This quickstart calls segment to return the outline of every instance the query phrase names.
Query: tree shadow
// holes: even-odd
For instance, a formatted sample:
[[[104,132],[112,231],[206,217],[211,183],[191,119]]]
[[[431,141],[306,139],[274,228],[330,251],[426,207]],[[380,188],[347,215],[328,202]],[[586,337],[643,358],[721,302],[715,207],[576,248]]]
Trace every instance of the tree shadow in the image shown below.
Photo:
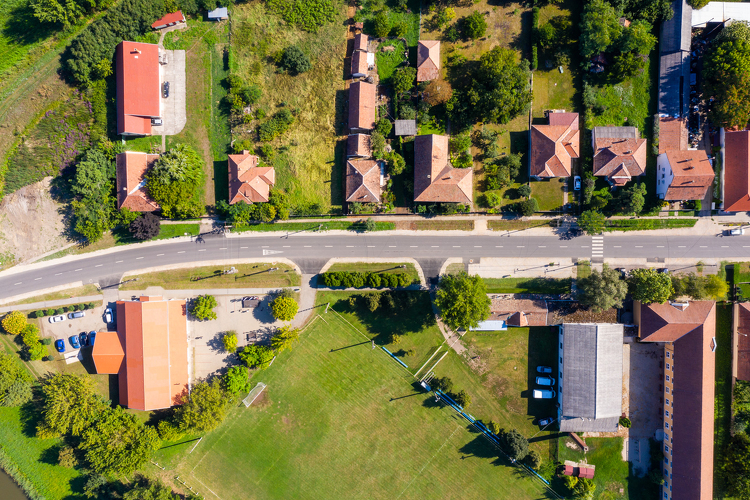
[[[336,142],[334,149],[334,158],[333,163],[331,166],[331,176],[330,181],[325,181],[330,183],[331,201],[332,205],[339,205],[343,204],[345,196],[345,187],[345,177],[343,174],[346,157],[347,141],[345,139]]]
[[[216,200],[229,200],[229,191],[228,168],[228,160],[217,160],[213,162],[213,174],[215,197]]]
[[[26,2],[20,3],[6,15],[7,21],[2,33],[4,37],[19,45],[30,45],[36,43],[49,37],[60,30],[58,24],[49,24],[40,22],[34,15],[33,10]]]
[[[535,418],[556,417],[557,413],[556,407],[557,397],[550,399],[533,399],[533,390],[536,386],[537,366],[547,366],[552,368],[551,376],[557,380],[558,366],[558,327],[533,327],[529,328],[528,355],[528,371],[527,378],[528,390],[521,395],[527,398],[527,414]],[[556,392],[559,385],[556,384],[554,388]]]

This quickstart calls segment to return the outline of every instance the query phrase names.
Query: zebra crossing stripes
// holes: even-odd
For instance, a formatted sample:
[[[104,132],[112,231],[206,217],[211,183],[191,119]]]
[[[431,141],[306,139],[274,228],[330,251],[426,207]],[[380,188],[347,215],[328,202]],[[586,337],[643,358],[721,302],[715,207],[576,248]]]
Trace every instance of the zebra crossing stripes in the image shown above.
[[[592,258],[602,258],[604,249],[603,246],[604,245],[603,240],[603,236],[592,236]]]

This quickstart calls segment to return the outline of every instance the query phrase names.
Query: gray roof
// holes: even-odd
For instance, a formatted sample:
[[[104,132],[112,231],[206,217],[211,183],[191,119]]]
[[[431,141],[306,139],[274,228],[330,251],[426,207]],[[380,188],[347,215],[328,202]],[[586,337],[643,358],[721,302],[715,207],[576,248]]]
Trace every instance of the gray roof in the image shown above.
[[[395,120],[395,136],[413,136],[417,135],[417,129],[416,120]]]
[[[692,8],[686,2],[686,0],[672,0],[672,7],[674,14],[671,19],[662,21],[659,43],[661,55],[680,51],[690,51],[691,39]]]
[[[566,427],[573,426],[575,432],[579,427],[609,425],[605,419],[618,418],[621,414],[623,350],[622,350],[624,331],[623,324],[565,324],[561,325],[562,343],[561,357],[563,361],[559,368],[562,373],[560,390],[562,399],[560,411],[561,423],[566,421]],[[603,421],[594,424],[594,419]]]
[[[228,9],[225,7],[219,7],[214,10],[208,12],[208,18],[227,18],[228,16]]]
[[[658,112],[673,118],[687,116],[690,87],[690,52],[674,52],[661,55],[660,59],[659,82],[659,93]]]
[[[559,421],[560,432],[615,432],[618,430],[619,420],[619,416],[615,417],[594,419],[587,419],[567,417],[563,416]]]
[[[627,126],[602,126],[593,128],[592,135],[592,141],[598,138],[610,138],[627,139],[631,138],[636,139],[640,138],[637,127]]]

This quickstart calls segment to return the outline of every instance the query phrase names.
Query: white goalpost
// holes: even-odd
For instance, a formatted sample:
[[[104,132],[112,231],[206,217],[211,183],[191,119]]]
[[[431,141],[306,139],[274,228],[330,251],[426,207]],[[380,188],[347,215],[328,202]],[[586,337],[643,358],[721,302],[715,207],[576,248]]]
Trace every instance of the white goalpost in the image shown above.
[[[244,398],[243,402],[246,407],[249,407],[254,401],[262,392],[266,387],[266,383],[259,382],[250,392],[246,398]]]

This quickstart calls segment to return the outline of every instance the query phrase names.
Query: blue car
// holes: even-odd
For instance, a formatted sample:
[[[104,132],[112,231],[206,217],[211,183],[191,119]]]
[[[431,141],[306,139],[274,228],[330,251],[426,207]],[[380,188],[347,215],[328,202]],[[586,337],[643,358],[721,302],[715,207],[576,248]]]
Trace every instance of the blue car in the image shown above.
[[[86,332],[83,332],[78,335],[80,344],[82,347],[86,347],[88,344],[88,336]]]
[[[88,336],[88,341],[90,346],[94,346],[95,341],[96,333],[95,331],[91,331]]]
[[[75,349],[80,349],[80,345],[79,341],[78,336],[74,335],[69,337],[69,342],[71,346]]]
[[[60,353],[64,353],[65,351],[65,347],[64,340],[60,339],[59,339],[55,341],[55,346],[56,350]]]

